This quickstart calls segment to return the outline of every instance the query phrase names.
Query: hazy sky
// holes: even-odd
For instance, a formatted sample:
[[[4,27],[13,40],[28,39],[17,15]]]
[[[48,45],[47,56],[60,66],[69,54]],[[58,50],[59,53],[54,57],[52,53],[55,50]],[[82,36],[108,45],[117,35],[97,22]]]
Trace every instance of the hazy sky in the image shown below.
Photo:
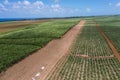
[[[36,17],[34,18],[40,17],[38,18],[43,17],[58,17],[73,16],[77,16],[100,15],[105,15],[116,14],[120,14],[120,0],[0,0],[0,18],[31,18]]]

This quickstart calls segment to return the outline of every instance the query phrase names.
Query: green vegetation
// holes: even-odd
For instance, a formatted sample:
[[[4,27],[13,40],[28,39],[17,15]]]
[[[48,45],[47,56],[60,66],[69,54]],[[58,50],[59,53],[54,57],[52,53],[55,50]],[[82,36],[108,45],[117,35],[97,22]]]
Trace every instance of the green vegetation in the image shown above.
[[[64,62],[57,66],[60,66],[58,67],[53,71],[52,75],[49,76],[49,80],[119,80],[120,78],[120,63],[115,57],[109,58],[105,58],[103,57],[108,56],[114,55],[113,54],[111,50],[105,40],[102,36],[98,31],[95,24],[92,20],[89,19],[87,24],[84,27],[82,32],[78,37],[72,49],[71,48],[71,52]],[[102,56],[103,58],[99,58],[97,57]],[[86,57],[83,57],[84,55]],[[98,58],[93,58],[96,57]],[[81,56],[82,54],[83,56]]]
[[[114,17],[109,17],[104,19],[100,18],[101,19],[96,19],[96,20],[100,25],[100,26],[111,40],[112,40],[113,44],[115,45],[119,52],[120,54],[120,16],[112,16]]]
[[[102,35],[99,33],[97,28],[96,27],[95,23],[92,21],[88,21],[88,22],[85,27],[85,29],[84,27],[82,33],[79,37],[78,35],[78,38],[74,47],[74,51],[73,49],[72,54],[83,54],[91,56],[110,56],[112,53],[112,51],[110,50],[108,45]]]
[[[70,29],[79,22],[80,19],[67,19],[63,20],[58,20],[50,22],[47,22],[39,24],[33,25],[23,28],[12,31],[5,33],[0,34],[0,72],[4,70],[15,63],[29,55],[38,49],[42,48],[43,46],[53,39],[58,38],[59,38],[63,35]]]

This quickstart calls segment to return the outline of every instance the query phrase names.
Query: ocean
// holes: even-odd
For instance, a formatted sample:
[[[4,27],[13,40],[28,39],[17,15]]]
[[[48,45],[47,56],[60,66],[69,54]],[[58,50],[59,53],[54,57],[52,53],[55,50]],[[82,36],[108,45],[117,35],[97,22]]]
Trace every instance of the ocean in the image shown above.
[[[1,22],[13,21],[17,21],[22,20],[24,19],[16,18],[1,18],[0,21]]]
[[[42,20],[39,18],[0,18],[0,22],[6,22],[11,21],[15,21],[28,20]]]

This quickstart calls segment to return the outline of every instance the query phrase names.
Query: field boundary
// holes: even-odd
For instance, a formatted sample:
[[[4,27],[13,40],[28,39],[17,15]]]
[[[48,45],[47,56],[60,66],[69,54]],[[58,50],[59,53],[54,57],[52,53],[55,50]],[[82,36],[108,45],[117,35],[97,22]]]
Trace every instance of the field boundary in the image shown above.
[[[96,21],[94,21],[98,30],[104,38],[108,44],[114,54],[116,58],[120,61],[120,56],[118,51],[111,40],[110,39],[104,32],[100,27]]]

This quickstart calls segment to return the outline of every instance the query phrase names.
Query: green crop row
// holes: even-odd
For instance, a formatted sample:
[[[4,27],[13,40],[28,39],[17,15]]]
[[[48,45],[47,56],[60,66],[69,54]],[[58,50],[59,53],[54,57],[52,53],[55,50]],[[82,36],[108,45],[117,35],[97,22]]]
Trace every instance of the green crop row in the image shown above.
[[[119,69],[120,65],[118,61],[119,60],[117,60],[113,58],[114,59],[88,59],[76,57],[70,56],[69,57],[67,61],[64,65],[59,67],[58,69],[57,67],[57,72],[53,72],[49,79],[47,80],[119,80],[120,78],[120,73],[119,75],[120,70]]]
[[[67,58],[66,59],[65,63],[61,63],[53,72],[51,76],[50,75],[48,80],[119,80],[120,78],[120,63],[115,57],[109,58],[105,58],[105,56],[109,56],[114,55],[108,45],[105,40],[99,32],[97,28],[96,27],[95,23],[91,20],[89,19],[87,23],[84,27],[81,33],[78,37],[71,50],[71,52]],[[103,56],[103,58],[95,58],[93,57]],[[81,55],[85,55],[83,57],[79,56]]]
[[[106,20],[102,19],[98,19],[96,20],[100,25],[100,26],[107,35],[112,41],[115,46],[119,52],[120,54],[120,16],[115,16],[117,17],[111,17],[104,19]]]
[[[101,35],[96,27],[95,23],[93,21],[89,21],[86,25],[84,29],[83,27],[83,30],[80,36],[78,36],[78,40],[77,38],[75,45],[74,43],[74,48],[72,52],[71,50],[72,54],[77,54],[75,55],[79,54],[91,56],[108,56],[112,55],[112,51],[110,50],[108,45],[102,35]]]
[[[33,25],[23,28],[8,32],[0,34],[0,72],[3,71],[10,66],[22,59],[29,55],[35,51],[41,48],[47,44],[47,43],[53,39],[58,38],[59,38],[63,35],[70,29],[80,21],[80,19],[66,19],[64,20],[58,20],[50,22],[46,22],[34,25]]]

